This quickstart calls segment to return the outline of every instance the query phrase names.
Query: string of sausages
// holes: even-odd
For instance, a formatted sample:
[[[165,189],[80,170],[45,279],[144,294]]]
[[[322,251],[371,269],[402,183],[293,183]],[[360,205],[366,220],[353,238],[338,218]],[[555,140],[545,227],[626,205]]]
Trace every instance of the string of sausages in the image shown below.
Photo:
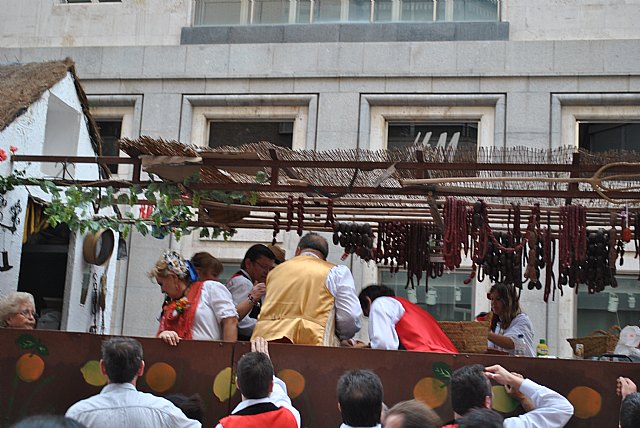
[[[424,272],[425,284],[428,288],[428,278],[437,278],[444,273],[444,263],[432,261],[431,256],[435,253],[437,244],[442,241],[442,236],[433,224],[418,221],[400,222],[383,222],[378,223],[378,237],[376,245],[376,263],[389,267],[392,273],[398,272],[401,267],[407,270],[407,287],[414,287],[420,284]]]
[[[494,282],[502,282],[513,285],[521,290],[527,280],[529,289],[544,290],[544,302],[551,296],[555,300],[556,289],[563,295],[563,286],[568,285],[578,291],[578,284],[586,284],[590,293],[602,291],[608,286],[616,287],[616,262],[623,266],[624,244],[633,240],[635,244],[635,258],[640,258],[640,211],[612,214],[610,229],[587,230],[587,209],[580,205],[564,205],[559,208],[557,243],[552,234],[551,215],[547,214],[546,227],[541,227],[540,206],[535,203],[523,230],[520,205],[514,204],[509,208],[505,231],[494,231],[491,226],[488,206],[481,199],[472,204],[449,196],[443,207],[443,229],[422,221],[378,221],[377,237],[369,223],[337,222],[334,213],[334,200],[329,198],[324,226],[334,231],[333,242],[345,248],[345,255],[354,253],[366,261],[372,260],[396,273],[401,269],[407,269],[407,287],[419,285],[423,277],[428,286],[428,279],[440,277],[445,269],[454,270],[461,266],[463,254],[471,259],[471,273],[463,282],[468,285],[475,276],[481,283],[487,277]],[[301,236],[304,229],[304,197],[300,196],[296,199],[288,195],[285,230],[290,231],[297,216],[296,231]],[[281,227],[280,213],[275,212],[273,222],[273,243]],[[559,274],[557,284],[553,269],[556,255],[558,259]],[[617,217],[622,217],[622,226],[619,232],[616,226]],[[544,287],[540,279],[544,268]],[[442,258],[436,260],[440,248]]]

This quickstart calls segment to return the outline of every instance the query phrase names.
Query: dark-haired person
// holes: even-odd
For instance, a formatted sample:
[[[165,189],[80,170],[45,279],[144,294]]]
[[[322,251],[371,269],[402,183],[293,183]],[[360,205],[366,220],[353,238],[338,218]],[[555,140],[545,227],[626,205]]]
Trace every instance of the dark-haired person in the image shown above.
[[[503,427],[508,428],[557,428],[564,427],[573,414],[573,407],[567,399],[553,390],[510,372],[498,365],[487,367],[477,364],[464,366],[454,371],[450,381],[452,407],[455,413],[456,420],[445,426],[445,428],[456,427],[460,418],[467,415],[471,410],[483,408],[491,409],[493,396],[490,380],[495,381],[498,385],[508,386],[509,393],[521,393],[531,401],[533,409],[519,416],[507,418],[503,422]]]
[[[77,402],[68,409],[65,415],[82,423],[89,428],[121,427],[151,428],[156,427],[201,427],[201,423],[187,418],[182,411],[169,401],[164,398],[136,390],[136,383],[139,377],[143,375],[145,365],[144,363],[142,346],[137,340],[125,337],[115,337],[102,342],[102,358],[100,362],[101,371],[108,378],[108,383],[99,394]]]
[[[485,408],[479,408],[472,410],[459,420],[458,425],[459,428],[503,428],[503,417],[494,410]]]
[[[379,377],[373,372],[369,370],[353,370],[347,372],[342,375],[337,384],[338,407],[342,416],[343,422],[340,428],[370,427],[381,428],[380,417],[384,396],[382,383]]]
[[[269,248],[262,244],[254,244],[247,250],[241,263],[241,269],[230,278],[225,285],[232,295],[234,304],[238,313],[238,340],[249,341],[254,329],[258,315],[261,309],[262,299],[266,292],[266,288],[265,284],[268,273],[274,268],[275,256]]]
[[[533,326],[528,316],[522,312],[519,303],[519,297],[516,289],[513,285],[509,285],[502,283],[496,283],[491,288],[487,296],[491,301],[491,308],[494,315],[491,324],[491,330],[488,334],[488,348],[506,352],[514,355],[515,341],[519,335],[522,334],[526,347],[525,352],[525,356],[534,357],[535,353]]]
[[[204,403],[199,393],[196,393],[190,396],[179,393],[165,395],[165,398],[173,403],[177,407],[190,419],[196,420],[202,423],[204,419],[205,409]]]
[[[301,424],[299,411],[293,407],[287,393],[286,384],[274,375],[274,370],[268,352],[268,342],[264,339],[259,337],[251,342],[252,351],[244,355],[238,362],[236,372],[236,385],[242,396],[242,400],[235,408],[230,415],[221,419],[216,428],[265,427],[290,428],[299,428]]]
[[[216,258],[207,252],[196,252],[190,260],[198,275],[198,280],[203,281],[209,280],[214,281],[220,281],[220,276],[224,269],[223,264]]]
[[[368,329],[371,347],[375,349],[404,349],[414,351],[457,353],[457,350],[432,316],[418,306],[401,297],[396,297],[392,289],[382,285],[370,285],[362,290],[359,295],[359,301],[364,314],[369,318]]]
[[[76,420],[66,417],[58,415],[34,415],[25,418],[10,426],[10,428],[86,428],[86,426]]]
[[[280,264],[270,272],[267,281],[267,294],[254,333],[254,337],[263,337],[270,341],[277,340],[298,344],[336,346],[352,338],[360,329],[361,310],[355,288],[353,277],[347,267],[327,262],[328,246],[326,239],[316,233],[310,232],[301,238],[297,247],[295,257]]]

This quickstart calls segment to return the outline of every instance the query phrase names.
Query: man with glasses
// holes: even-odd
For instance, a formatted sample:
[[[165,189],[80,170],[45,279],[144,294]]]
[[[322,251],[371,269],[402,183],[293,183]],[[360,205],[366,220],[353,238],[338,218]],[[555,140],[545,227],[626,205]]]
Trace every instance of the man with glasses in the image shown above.
[[[335,346],[346,343],[360,330],[362,313],[351,272],[346,266],[333,264],[326,261],[328,254],[328,243],[324,238],[316,233],[310,232],[301,238],[294,257],[279,265],[270,272],[267,281],[268,293],[265,298],[261,313],[255,328],[253,337],[262,337],[270,341],[276,340],[290,343],[314,345]]]
[[[266,291],[265,281],[268,273],[273,269],[275,257],[269,248],[262,244],[255,244],[249,248],[245,255],[241,264],[241,269],[229,279],[225,285],[231,293],[238,313],[238,340],[242,340],[246,341],[250,340],[260,309],[263,297]]]

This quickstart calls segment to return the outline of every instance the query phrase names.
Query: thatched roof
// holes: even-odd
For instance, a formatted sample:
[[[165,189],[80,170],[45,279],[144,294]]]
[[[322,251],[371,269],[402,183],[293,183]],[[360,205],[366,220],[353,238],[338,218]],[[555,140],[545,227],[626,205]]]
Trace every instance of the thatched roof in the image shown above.
[[[67,73],[71,73],[74,83],[84,114],[87,118],[88,124],[88,129],[93,149],[97,155],[101,155],[101,140],[95,123],[89,111],[88,100],[76,74],[75,65],[72,59],[68,58],[60,61],[52,61],[37,63],[14,64],[0,65],[0,132],[27,111],[28,107],[41,98],[44,93],[65,77]]]
[[[548,208],[555,224],[559,205],[569,204],[571,199],[589,208],[595,217],[591,224],[609,224],[610,212],[619,212],[621,204],[635,208],[640,205],[640,153],[590,153],[569,148],[550,150],[535,150],[523,147],[449,152],[421,146],[412,146],[397,150],[370,151],[366,150],[295,151],[265,142],[254,143],[235,147],[212,148],[189,145],[147,137],[120,140],[120,148],[133,158],[143,158],[142,167],[167,181],[181,182],[198,172],[198,180],[185,186],[194,190],[216,189],[223,191],[257,192],[257,204],[231,206],[202,198],[201,207],[211,212],[236,210],[241,222],[230,218],[225,222],[236,227],[271,227],[271,212],[286,213],[289,198],[303,197],[308,205],[307,212],[324,215],[328,201],[332,199],[334,213],[338,218],[373,222],[391,218],[418,219],[440,223],[438,211],[442,209],[446,196],[454,196],[471,202],[481,198],[487,203],[505,208],[497,211],[508,217],[511,203]],[[318,220],[309,217],[309,227],[322,227]],[[260,183],[255,179],[259,171],[267,180]],[[433,184],[420,184],[423,179],[433,180]],[[212,223],[226,223],[211,217]]]

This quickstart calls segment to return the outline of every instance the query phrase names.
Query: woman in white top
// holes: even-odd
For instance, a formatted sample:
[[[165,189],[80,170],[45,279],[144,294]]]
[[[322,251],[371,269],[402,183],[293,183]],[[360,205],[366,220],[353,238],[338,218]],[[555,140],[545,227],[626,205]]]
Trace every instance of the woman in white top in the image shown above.
[[[155,267],[149,274],[160,286],[166,297],[162,310],[157,336],[167,343],[174,346],[178,344],[181,339],[214,340],[236,341],[238,317],[231,294],[225,286],[219,282],[210,280],[199,281],[195,269],[175,251],[167,251],[156,263]]]
[[[535,352],[533,326],[528,316],[522,312],[519,303],[519,297],[514,286],[501,283],[496,283],[491,287],[488,297],[491,301],[491,308],[494,315],[491,324],[491,329],[488,335],[488,348],[506,352],[512,355],[514,354],[515,342],[519,335],[522,335],[525,343],[525,356],[535,357]]]

